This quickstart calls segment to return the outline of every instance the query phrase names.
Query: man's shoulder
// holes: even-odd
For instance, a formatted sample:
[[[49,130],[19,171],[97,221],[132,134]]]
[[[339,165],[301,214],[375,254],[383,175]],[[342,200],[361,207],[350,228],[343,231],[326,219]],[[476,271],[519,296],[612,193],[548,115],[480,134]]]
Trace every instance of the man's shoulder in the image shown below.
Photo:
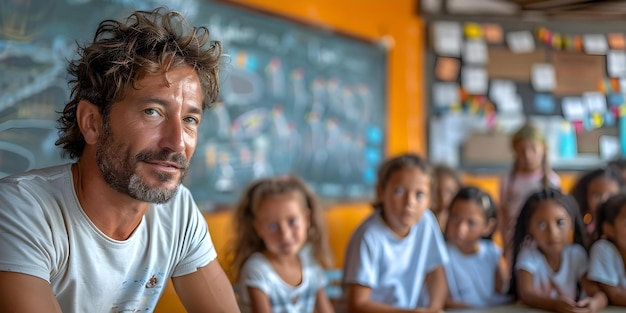
[[[45,168],[33,169],[28,171],[7,176],[0,179],[0,196],[12,194],[11,190],[18,194],[22,194],[31,192],[35,193],[39,196],[43,196],[42,191],[57,188],[63,188],[70,184],[71,173],[69,164],[65,164]]]

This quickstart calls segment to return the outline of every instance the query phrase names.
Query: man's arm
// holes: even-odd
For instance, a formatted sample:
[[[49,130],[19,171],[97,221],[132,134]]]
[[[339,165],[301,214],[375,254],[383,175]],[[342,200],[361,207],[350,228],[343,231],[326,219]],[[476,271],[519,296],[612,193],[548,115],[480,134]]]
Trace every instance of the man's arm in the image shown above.
[[[232,286],[221,266],[217,260],[213,260],[206,266],[200,268],[195,272],[190,274],[172,278],[173,285],[179,298],[189,313],[204,312],[240,312],[236,300]]]
[[[9,272],[0,272],[0,312],[13,313],[33,313],[37,312],[54,313],[62,313],[60,306],[53,293],[49,283],[42,279],[37,277],[25,274]]]

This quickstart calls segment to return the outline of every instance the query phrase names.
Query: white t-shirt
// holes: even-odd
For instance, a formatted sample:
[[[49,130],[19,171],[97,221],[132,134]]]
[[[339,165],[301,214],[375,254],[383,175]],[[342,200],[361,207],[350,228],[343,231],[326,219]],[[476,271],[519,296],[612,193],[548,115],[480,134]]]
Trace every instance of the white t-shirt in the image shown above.
[[[444,240],[437,222],[433,214],[428,209],[424,212],[422,217],[410,230],[408,235],[404,238],[398,238],[384,222],[380,209],[371,214],[355,231],[352,235],[347,248],[344,264],[343,284],[356,284],[366,286],[371,288],[370,298],[374,301],[387,304],[399,308],[411,309],[418,307],[427,307],[429,303],[424,281],[427,274],[448,261],[448,256]]]
[[[601,239],[593,243],[590,253],[590,262],[588,274],[588,279],[594,281],[611,286],[617,286],[626,287],[626,272],[625,272],[623,259],[614,244],[607,240]]]
[[[317,292],[321,289],[326,287],[327,281],[322,267],[313,259],[309,248],[304,248],[299,254],[302,265],[302,282],[297,286],[293,286],[285,283],[262,253],[253,253],[245,263],[241,271],[239,281],[236,286],[240,308],[243,313],[250,312],[250,299],[247,288],[251,287],[259,289],[269,297],[273,313],[313,313],[315,308]]]
[[[70,164],[32,171],[0,180],[0,270],[28,274],[49,282],[63,312],[122,312],[153,311],[170,277],[190,274],[215,259],[216,255],[205,220],[195,204],[188,189],[182,186],[168,203],[152,205],[131,237],[123,241],[113,240],[97,229],[80,207],[74,188]]]
[[[455,246],[449,243],[447,245],[450,261],[445,266],[449,290],[452,298],[456,303],[461,303],[473,307],[486,307],[493,306],[510,302],[510,297],[502,294],[496,290],[496,274],[501,258],[501,249],[494,244],[492,240],[481,240],[479,243],[479,251],[473,254],[469,255],[463,253]]]
[[[588,257],[583,247],[577,244],[570,244],[562,250],[561,259],[561,263],[557,273],[551,269],[544,256],[535,245],[523,248],[519,253],[515,269],[517,271],[524,270],[530,273],[533,277],[534,285],[538,293],[555,299],[559,294],[573,300],[576,300],[579,283],[581,279],[587,271],[588,265]]]

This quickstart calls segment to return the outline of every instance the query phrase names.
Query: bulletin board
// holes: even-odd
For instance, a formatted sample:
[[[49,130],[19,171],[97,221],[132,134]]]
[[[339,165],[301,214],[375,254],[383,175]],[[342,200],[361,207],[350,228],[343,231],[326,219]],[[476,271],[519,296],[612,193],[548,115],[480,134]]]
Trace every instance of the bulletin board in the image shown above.
[[[298,175],[322,198],[334,201],[362,201],[371,199],[375,180],[375,170],[384,157],[386,118],[386,49],[372,42],[322,27],[307,24],[225,2],[205,1],[128,1],[96,0],[88,1],[64,0],[60,1],[11,1],[3,6],[3,12],[13,12],[0,16],[0,112],[0,177],[30,169],[70,162],[61,158],[60,150],[53,144],[57,138],[56,119],[69,97],[66,74],[67,60],[75,57],[76,43],[90,41],[100,20],[123,18],[136,9],[147,10],[162,5],[185,13],[192,24],[207,26],[213,39],[221,41],[225,54],[220,75],[220,102],[205,113],[190,171],[184,182],[202,209],[209,210],[216,206],[233,204],[250,181],[269,176]]]
[[[511,135],[529,119],[541,128],[546,137],[551,165],[556,170],[583,170],[603,165],[606,161],[624,155],[626,136],[620,128],[626,126],[620,122],[624,114],[626,87],[626,23],[597,23],[566,21],[534,22],[500,18],[441,18],[428,18],[425,72],[429,109],[428,148],[430,160],[470,171],[500,171],[511,166]]]

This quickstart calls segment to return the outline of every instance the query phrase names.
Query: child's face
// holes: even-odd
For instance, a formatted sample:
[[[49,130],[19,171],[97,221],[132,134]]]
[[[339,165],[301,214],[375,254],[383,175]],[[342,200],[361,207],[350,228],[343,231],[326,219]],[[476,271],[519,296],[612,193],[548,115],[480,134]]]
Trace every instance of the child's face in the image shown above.
[[[545,152],[545,148],[544,144],[538,141],[532,140],[523,140],[514,145],[514,153],[517,165],[517,170],[525,171],[529,172],[539,170],[541,167]]]
[[[573,230],[573,224],[572,219],[565,208],[560,204],[553,200],[547,200],[541,202],[535,210],[530,219],[528,232],[536,242],[541,251],[545,254],[560,254],[563,249],[571,243],[571,234]]]
[[[613,221],[608,221],[604,223],[603,227],[603,232],[606,238],[612,241],[617,247],[621,251],[626,251],[626,207],[621,207],[619,213]]]
[[[476,252],[478,240],[489,233],[490,228],[483,209],[476,201],[468,200],[456,200],[451,207],[446,232],[446,236],[449,242],[455,245],[460,251],[468,254]]]
[[[590,213],[595,214],[598,206],[605,201],[611,196],[619,193],[620,189],[618,183],[614,180],[607,177],[598,177],[590,182],[587,188],[587,200]]]
[[[454,178],[448,175],[442,175],[437,181],[437,193],[435,196],[435,205],[430,209],[433,209],[433,212],[437,213],[441,211],[447,210],[453,197],[455,196],[459,189],[457,182]]]
[[[428,208],[430,193],[430,177],[418,168],[406,168],[392,172],[383,189],[377,191],[379,201],[383,202],[383,215],[387,224],[397,236],[403,237],[407,235],[410,229],[415,223],[419,221],[423,213]]]
[[[264,242],[268,252],[277,257],[289,257],[296,256],[307,240],[307,233],[310,223],[308,210],[302,205],[303,201],[299,195],[294,193],[271,196],[263,200],[257,210],[253,224],[256,231],[259,236]]]

